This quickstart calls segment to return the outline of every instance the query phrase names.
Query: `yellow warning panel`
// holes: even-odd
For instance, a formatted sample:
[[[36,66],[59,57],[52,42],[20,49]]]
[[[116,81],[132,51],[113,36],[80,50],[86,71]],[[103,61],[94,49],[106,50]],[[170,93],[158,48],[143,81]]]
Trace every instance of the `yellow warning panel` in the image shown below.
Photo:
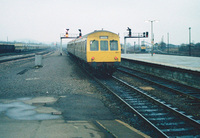
[[[143,133],[127,124],[119,120],[100,120],[95,122],[99,123],[98,124],[112,134],[113,136],[121,138],[121,137],[124,138],[134,137],[141,138],[150,138],[149,136]]]

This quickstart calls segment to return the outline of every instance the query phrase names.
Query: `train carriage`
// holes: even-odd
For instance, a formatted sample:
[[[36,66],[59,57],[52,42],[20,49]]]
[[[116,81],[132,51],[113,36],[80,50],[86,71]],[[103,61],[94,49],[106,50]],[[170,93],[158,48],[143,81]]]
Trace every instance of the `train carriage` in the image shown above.
[[[108,31],[102,30],[98,31],[95,31],[80,38],[73,40],[68,43],[67,49],[68,53],[77,57],[83,62],[90,66],[91,66],[96,70],[111,74],[115,71],[121,61],[121,48],[119,38],[120,37],[116,34]]]
[[[141,45],[141,52],[146,52],[146,46],[145,45]]]

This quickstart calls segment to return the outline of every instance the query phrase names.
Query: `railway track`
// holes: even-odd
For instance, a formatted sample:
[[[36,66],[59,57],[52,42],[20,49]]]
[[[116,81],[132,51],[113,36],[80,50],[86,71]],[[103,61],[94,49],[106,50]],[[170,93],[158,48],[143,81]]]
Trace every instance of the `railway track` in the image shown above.
[[[189,86],[182,84],[174,82],[161,78],[151,75],[143,73],[142,72],[131,69],[129,69],[125,67],[121,67],[117,69],[119,70],[118,71],[122,72],[135,77],[150,83],[158,86],[169,90],[174,92],[179,95],[184,95],[184,96],[189,98],[192,99],[192,104],[199,104],[200,106],[200,89]]]
[[[0,63],[4,63],[5,62],[17,60],[24,59],[28,58],[35,57],[35,53],[30,53],[32,54],[23,55],[19,55],[12,57],[13,56],[9,56],[3,59],[0,59]],[[39,54],[44,55],[52,52],[52,50],[48,50],[48,51],[39,52]]]
[[[18,52],[4,53],[0,53],[0,57],[9,56],[14,56],[27,54],[31,54],[41,52],[47,50],[45,49],[37,49],[35,50],[31,50]]]
[[[95,79],[97,82],[101,84],[101,86],[105,88],[115,96],[129,108],[135,113],[140,116],[143,120],[150,125],[163,137],[189,137],[200,136],[200,126],[199,122],[196,121],[180,112],[161,101],[147,94],[141,90],[113,76],[112,78],[106,79]]]

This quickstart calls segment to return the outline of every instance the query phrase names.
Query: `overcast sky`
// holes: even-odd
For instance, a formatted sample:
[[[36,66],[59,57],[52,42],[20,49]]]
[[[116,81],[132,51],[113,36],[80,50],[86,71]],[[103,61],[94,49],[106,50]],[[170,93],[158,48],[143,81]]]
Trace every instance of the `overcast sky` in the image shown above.
[[[127,32],[127,27],[131,28],[133,33],[137,33],[145,31],[151,31],[151,25],[145,20],[158,20],[160,21],[153,24],[154,29],[155,42],[160,42],[163,36],[165,42],[167,42],[167,33],[169,33],[170,43],[174,44],[189,43],[189,27],[191,27],[192,37],[192,41],[195,43],[200,42],[200,0],[0,0],[0,41],[10,41],[27,39],[36,40],[42,42],[59,42],[60,34],[65,32],[64,28],[70,28],[69,33],[78,33],[78,28],[82,29],[83,35],[93,31],[102,29],[111,31],[120,34],[121,42],[122,44],[123,42],[124,33]],[[128,41],[132,43],[138,39],[133,39]],[[146,41],[150,42],[151,35],[150,37]]]

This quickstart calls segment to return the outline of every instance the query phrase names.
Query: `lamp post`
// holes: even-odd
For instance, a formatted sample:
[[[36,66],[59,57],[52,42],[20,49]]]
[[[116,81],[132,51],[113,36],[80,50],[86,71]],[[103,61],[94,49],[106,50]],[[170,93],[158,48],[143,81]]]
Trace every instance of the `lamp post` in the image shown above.
[[[152,45],[151,50],[151,54],[153,57],[154,44],[154,40],[153,27],[153,22],[158,22],[158,20],[149,20],[144,22],[151,22],[151,43]]]

